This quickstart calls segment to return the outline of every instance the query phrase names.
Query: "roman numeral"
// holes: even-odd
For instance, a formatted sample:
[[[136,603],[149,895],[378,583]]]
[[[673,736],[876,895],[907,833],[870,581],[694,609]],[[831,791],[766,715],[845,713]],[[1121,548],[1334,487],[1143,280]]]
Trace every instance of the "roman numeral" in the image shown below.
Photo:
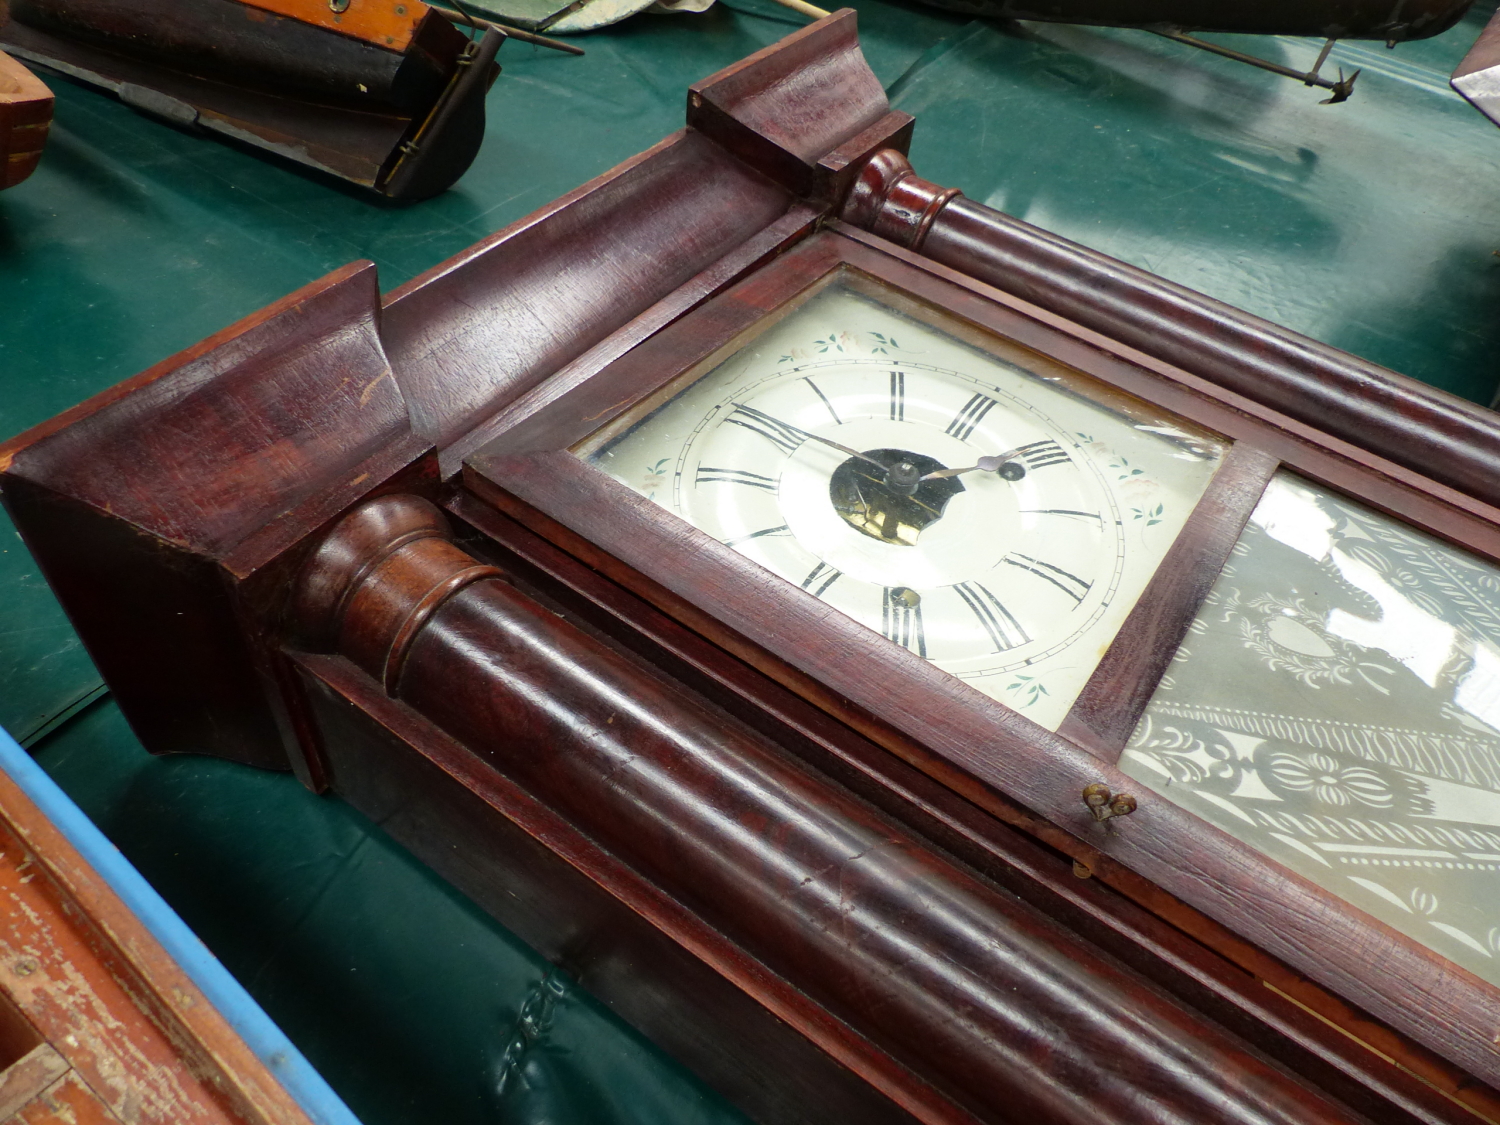
[[[831,402],[820,388],[808,377],[803,380],[822,402],[826,408],[836,424],[842,424],[841,420],[834,408]]]
[[[1013,553],[1003,560],[1008,564],[1033,573],[1060,589],[1076,602],[1081,602],[1093,585],[1052,564],[1035,559],[1020,553]]]
[[[1058,464],[1070,463],[1070,457],[1056,441],[1045,440],[1018,447],[1017,452],[1021,454],[1028,470],[1033,470]]]
[[[904,421],[905,400],[905,373],[898,371],[890,371],[890,411],[889,416],[891,420]]]
[[[789,533],[789,527],[785,524],[769,528],[723,541],[725,546],[733,547],[745,542],[762,537],[779,535]]]
[[[698,470],[695,483],[699,485],[718,482],[739,484],[775,493],[778,483],[774,478],[741,470],[715,468],[700,466]]]
[[[1022,627],[1008,610],[987,588],[976,582],[957,583],[953,588],[979,620],[995,646],[995,651],[1000,652],[1028,643],[1030,639]]]
[[[882,610],[882,633],[890,640],[925,658],[927,654],[920,599],[915,592],[903,587],[883,589]]]
[[[948,426],[945,432],[963,441],[967,441],[973,431],[991,409],[997,405],[996,401],[981,393],[976,393]]]
[[[842,576],[842,572],[829,566],[821,561],[814,570],[801,583],[802,588],[810,591],[816,596],[821,597],[828,588]]]
[[[753,407],[737,404],[726,421],[746,428],[768,440],[784,453],[789,455],[802,445],[806,438],[805,433]]]

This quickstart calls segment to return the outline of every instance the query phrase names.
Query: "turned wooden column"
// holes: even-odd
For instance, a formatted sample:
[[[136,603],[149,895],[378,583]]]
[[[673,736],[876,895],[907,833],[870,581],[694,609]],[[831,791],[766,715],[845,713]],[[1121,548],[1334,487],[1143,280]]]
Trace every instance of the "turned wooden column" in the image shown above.
[[[842,209],[843,220],[1104,335],[1487,502],[1500,506],[1500,426],[1490,411],[1087,248],[916,177],[904,155],[888,148],[869,159],[859,172]]]
[[[982,882],[759,736],[561,619],[449,542],[442,513],[422,499],[392,495],[366,504],[337,525],[304,572],[295,615],[308,640],[347,656],[396,697],[514,778],[607,849],[957,1103],[905,1107],[921,1121],[1308,1123],[1350,1121],[1345,1111],[1265,1061],[1226,1033],[1177,1005],[1035,910]]]

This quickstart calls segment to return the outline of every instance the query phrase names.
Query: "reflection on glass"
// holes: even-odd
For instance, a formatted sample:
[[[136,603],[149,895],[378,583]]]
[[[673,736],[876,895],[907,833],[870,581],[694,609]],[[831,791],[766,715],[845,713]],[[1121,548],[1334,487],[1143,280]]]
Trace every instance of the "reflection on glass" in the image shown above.
[[[1042,358],[997,340],[984,350],[918,318],[923,311],[871,282],[831,284],[721,363],[680,384],[583,444],[578,453],[610,475],[843,613],[1052,729],[1061,721],[1208,483],[1223,451],[1220,441]]]
[[[1127,774],[1481,977],[1500,984],[1500,569],[1290,475],[1281,474],[1268,489],[1132,739],[1120,765]]]

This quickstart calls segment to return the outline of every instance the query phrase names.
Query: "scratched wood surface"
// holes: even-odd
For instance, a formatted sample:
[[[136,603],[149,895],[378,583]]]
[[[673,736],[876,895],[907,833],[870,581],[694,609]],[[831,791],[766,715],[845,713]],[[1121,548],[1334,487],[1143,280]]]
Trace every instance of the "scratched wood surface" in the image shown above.
[[[30,1033],[38,1045],[3,1073],[0,1095],[16,1120],[25,1122],[184,1123],[255,1125],[307,1125],[307,1116],[139,920],[10,778],[0,775],[0,1003],[5,1046]]]

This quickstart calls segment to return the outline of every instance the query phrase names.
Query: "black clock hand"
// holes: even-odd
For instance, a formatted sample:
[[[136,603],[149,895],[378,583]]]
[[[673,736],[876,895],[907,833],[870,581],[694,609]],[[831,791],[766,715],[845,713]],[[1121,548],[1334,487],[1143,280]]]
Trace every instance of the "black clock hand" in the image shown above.
[[[938,470],[924,475],[920,479],[924,481],[956,477],[962,474],[977,470],[989,472],[997,472],[1003,470],[1009,464],[1020,470],[1019,474],[1014,476],[1002,473],[1006,480],[1016,480],[1025,475],[1024,467],[1014,460],[1025,447],[1019,447],[998,455],[981,457],[975,465],[962,468]]]
[[[940,517],[943,513],[920,500],[913,494],[896,492],[906,499],[932,514],[934,518]],[[878,478],[863,473],[857,474],[864,479],[885,487],[894,491],[891,487],[888,470],[886,476]],[[858,493],[862,502],[864,499],[862,493]]]
[[[735,402],[734,407],[752,417],[773,422],[777,427],[829,446],[852,457],[862,460],[874,465],[884,473],[887,466],[857,450],[827,438],[800,429],[754,408]]]

